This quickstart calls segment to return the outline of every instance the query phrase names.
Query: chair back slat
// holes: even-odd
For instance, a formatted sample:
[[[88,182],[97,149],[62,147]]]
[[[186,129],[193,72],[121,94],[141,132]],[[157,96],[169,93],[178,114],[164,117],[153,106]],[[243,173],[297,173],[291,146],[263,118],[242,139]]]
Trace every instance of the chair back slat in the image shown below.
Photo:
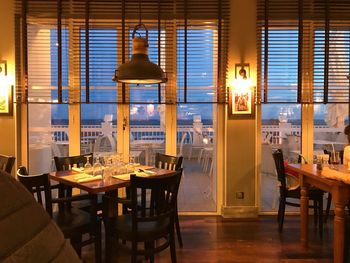
[[[181,168],[183,160],[183,158],[182,156],[178,157],[169,155],[162,154],[160,153],[156,153],[155,162],[155,166],[158,168],[169,170],[177,170]]]
[[[273,156],[274,160],[278,179],[281,184],[281,188],[284,189],[286,189],[286,178],[285,173],[284,162],[283,153],[281,149],[277,149],[273,154]]]
[[[7,173],[11,173],[12,169],[14,165],[15,159],[15,157],[3,155],[0,154],[0,170],[7,172]]]

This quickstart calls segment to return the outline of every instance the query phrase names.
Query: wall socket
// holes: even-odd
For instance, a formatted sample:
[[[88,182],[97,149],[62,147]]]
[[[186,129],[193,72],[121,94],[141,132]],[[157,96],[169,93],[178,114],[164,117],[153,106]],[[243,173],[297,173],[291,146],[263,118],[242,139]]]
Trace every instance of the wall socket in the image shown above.
[[[244,192],[236,192],[236,199],[244,199]]]

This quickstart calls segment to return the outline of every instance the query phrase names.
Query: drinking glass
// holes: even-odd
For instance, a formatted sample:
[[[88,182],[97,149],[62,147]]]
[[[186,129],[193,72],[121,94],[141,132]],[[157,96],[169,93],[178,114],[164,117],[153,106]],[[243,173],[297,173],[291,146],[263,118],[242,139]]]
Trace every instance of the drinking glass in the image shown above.
[[[340,163],[340,157],[339,152],[331,152],[331,164],[332,164],[336,165]]]
[[[328,167],[329,165],[329,155],[328,154],[324,154],[323,153],[322,158],[323,167]]]
[[[113,172],[113,165],[112,158],[110,157],[106,159],[105,160],[105,167],[103,173],[104,177],[107,177],[105,178],[112,176]]]

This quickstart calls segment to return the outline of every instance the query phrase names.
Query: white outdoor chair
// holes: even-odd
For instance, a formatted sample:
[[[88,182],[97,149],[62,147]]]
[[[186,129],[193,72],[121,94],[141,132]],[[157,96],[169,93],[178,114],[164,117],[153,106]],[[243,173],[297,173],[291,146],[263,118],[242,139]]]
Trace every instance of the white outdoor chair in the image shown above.
[[[111,135],[101,135],[97,137],[95,142],[93,152],[115,152],[116,150],[116,142],[113,136]]]

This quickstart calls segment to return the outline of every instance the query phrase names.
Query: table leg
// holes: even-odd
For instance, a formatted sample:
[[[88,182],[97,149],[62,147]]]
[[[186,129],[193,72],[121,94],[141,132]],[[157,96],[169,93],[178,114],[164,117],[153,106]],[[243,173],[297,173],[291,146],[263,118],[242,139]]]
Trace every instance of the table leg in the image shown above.
[[[105,229],[105,262],[112,262],[112,243],[113,241],[112,237],[112,233],[110,233],[111,229],[111,225],[110,218],[117,216],[118,212],[118,210],[116,204],[108,198],[103,198],[103,217]],[[106,196],[115,197],[116,197],[118,193],[117,190],[113,190],[105,193]]]
[[[333,250],[334,263],[343,263],[344,259],[344,243],[345,223],[345,211],[344,213],[345,204],[343,200],[339,200],[339,195],[334,197],[335,211],[334,223]],[[340,199],[342,199],[341,196]]]
[[[95,194],[91,194],[91,209],[90,213],[91,219],[94,224],[95,246],[95,261],[96,263],[100,263],[102,260],[102,256],[101,251],[102,253],[101,240],[101,223],[99,219],[97,217],[97,195]]]
[[[301,216],[301,241],[303,246],[306,247],[307,247],[308,243],[308,214],[309,194],[309,185],[302,183],[301,188],[301,202],[300,206]]]

